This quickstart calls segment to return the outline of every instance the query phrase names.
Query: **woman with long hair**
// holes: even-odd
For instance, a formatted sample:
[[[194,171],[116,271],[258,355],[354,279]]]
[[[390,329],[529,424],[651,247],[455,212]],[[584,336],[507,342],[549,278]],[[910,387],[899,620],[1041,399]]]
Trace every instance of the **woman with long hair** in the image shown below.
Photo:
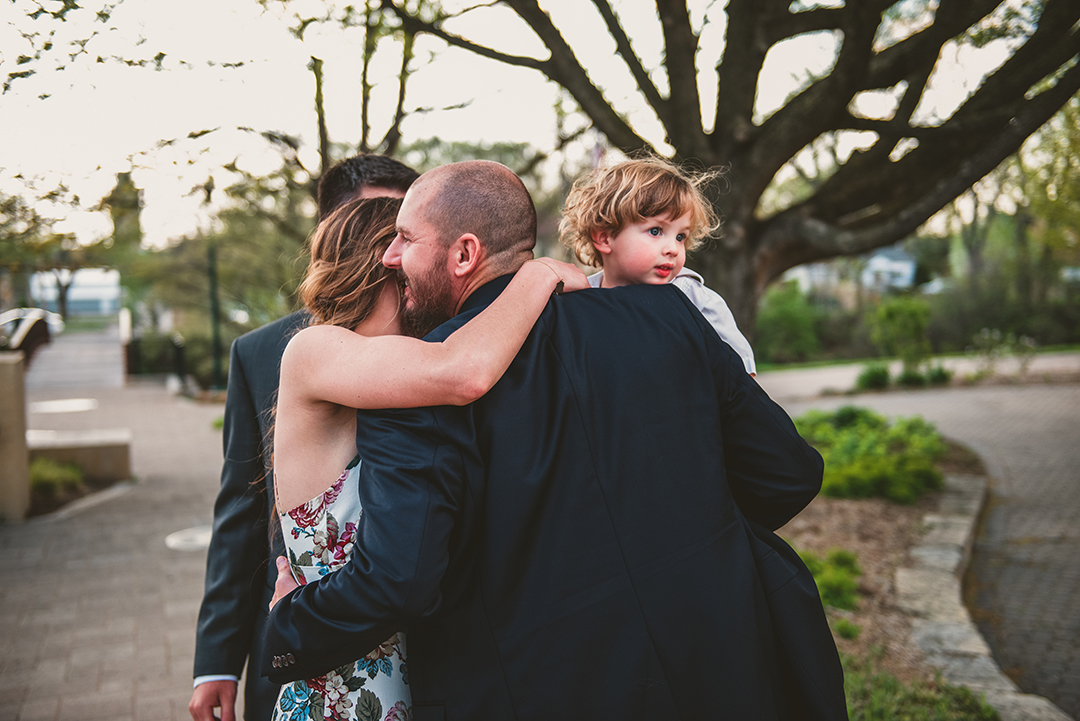
[[[393,238],[399,199],[379,198],[347,202],[320,224],[311,240],[311,263],[299,291],[313,322],[292,338],[283,356],[273,439],[274,490],[278,517],[292,574],[301,586],[345,565],[351,553],[361,509],[356,492],[363,448],[357,453],[355,409],[401,408],[469,404],[491,389],[510,364],[559,282],[568,291],[589,287],[584,275],[571,264],[545,259],[526,262],[497,300],[470,322],[439,344],[400,335],[400,289],[395,273],[382,265],[381,258]],[[364,657],[317,678],[283,686],[272,718],[403,719],[411,716],[403,634],[399,632]]]

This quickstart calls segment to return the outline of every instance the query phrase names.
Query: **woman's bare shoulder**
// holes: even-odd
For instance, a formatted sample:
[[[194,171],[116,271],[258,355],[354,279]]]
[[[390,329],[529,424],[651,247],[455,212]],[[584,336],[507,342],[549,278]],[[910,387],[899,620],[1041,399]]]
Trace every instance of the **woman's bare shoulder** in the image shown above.
[[[297,332],[287,344],[285,356],[306,356],[317,355],[332,346],[343,343],[353,343],[362,342],[363,336],[341,326],[327,325],[317,325],[307,327]]]

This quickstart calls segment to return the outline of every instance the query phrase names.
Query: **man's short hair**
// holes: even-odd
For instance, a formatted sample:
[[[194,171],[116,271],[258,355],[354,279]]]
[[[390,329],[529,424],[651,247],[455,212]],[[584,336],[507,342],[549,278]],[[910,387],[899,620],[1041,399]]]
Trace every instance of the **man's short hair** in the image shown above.
[[[438,188],[426,210],[426,217],[438,231],[442,242],[448,245],[463,235],[470,233],[482,241],[489,257],[497,259],[502,256],[532,249],[536,242],[537,216],[531,196],[519,177],[507,167],[491,161],[466,161],[436,168]]]
[[[370,154],[361,154],[346,159],[336,164],[322,174],[318,186],[318,207],[320,219],[325,218],[336,208],[352,199],[365,186],[385,187],[405,193],[411,185],[419,176],[415,171],[398,161],[387,156]]]

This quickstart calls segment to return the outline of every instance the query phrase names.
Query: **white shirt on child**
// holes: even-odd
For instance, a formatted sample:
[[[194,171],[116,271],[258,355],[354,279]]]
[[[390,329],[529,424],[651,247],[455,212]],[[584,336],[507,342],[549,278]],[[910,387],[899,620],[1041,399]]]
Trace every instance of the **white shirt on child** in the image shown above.
[[[713,327],[721,338],[736,351],[743,360],[746,371],[752,374],[757,372],[752,348],[738,328],[732,313],[723,298],[705,285],[702,276],[684,267],[671,283],[680,289]],[[598,288],[602,285],[603,270],[587,277],[591,287]]]

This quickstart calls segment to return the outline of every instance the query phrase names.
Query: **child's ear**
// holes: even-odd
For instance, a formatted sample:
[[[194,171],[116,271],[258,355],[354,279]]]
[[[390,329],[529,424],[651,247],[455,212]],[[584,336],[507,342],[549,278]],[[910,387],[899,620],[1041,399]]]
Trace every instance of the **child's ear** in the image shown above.
[[[590,233],[595,250],[602,254],[609,254],[611,251],[611,235],[607,231],[596,229]]]

